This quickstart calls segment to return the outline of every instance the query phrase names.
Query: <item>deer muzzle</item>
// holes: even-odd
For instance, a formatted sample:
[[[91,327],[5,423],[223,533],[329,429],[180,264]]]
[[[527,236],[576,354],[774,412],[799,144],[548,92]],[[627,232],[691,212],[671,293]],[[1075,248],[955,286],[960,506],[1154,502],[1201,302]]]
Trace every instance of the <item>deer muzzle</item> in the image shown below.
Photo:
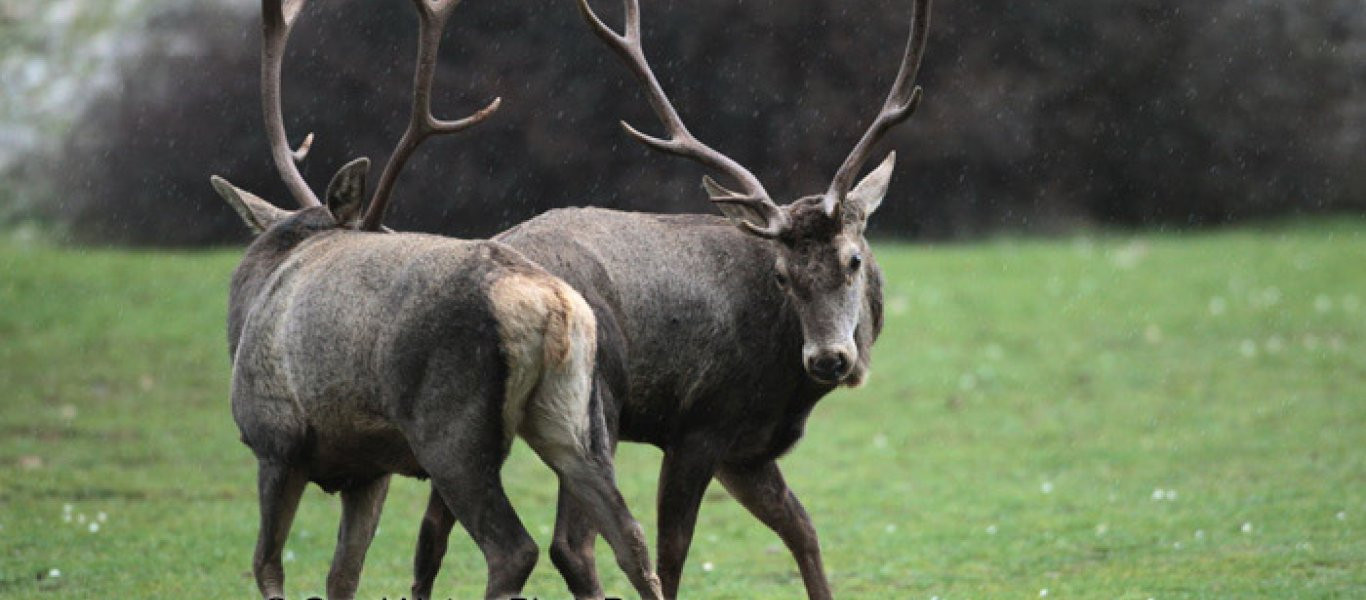
[[[838,384],[850,375],[856,360],[856,348],[851,344],[839,344],[837,345],[807,345],[803,350],[803,362],[805,370],[811,378],[821,383],[830,384]]]

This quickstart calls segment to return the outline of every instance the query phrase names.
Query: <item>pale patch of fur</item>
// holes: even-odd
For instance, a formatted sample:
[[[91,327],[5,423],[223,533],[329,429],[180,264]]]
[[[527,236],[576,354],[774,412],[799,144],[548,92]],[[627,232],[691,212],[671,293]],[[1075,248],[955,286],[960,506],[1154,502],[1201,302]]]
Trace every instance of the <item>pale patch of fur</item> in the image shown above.
[[[860,365],[856,364],[850,375],[840,384],[851,389],[856,389],[862,387],[866,382],[872,370],[864,368]]]
[[[545,460],[554,466],[565,466],[586,455],[591,379],[596,341],[596,323],[591,309],[579,294],[562,282],[549,276],[503,275],[491,285],[489,291],[503,351],[510,364],[503,415],[506,440],[520,433]]]

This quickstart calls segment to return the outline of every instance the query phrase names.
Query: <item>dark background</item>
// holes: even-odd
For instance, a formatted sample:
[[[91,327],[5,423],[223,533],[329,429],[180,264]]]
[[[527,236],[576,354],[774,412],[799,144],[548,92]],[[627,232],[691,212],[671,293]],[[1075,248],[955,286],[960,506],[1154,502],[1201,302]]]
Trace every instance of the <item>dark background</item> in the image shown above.
[[[893,148],[901,157],[893,188],[873,222],[874,234],[940,239],[1007,231],[1051,233],[1098,226],[1200,227],[1266,217],[1366,210],[1366,4],[1356,0],[1049,0],[937,0],[921,82],[927,92],[919,113],[890,137],[867,167]],[[615,124],[622,118],[653,134],[661,130],[627,71],[592,35],[570,0],[515,2],[468,0],[457,8],[445,38],[434,106],[439,117],[462,117],[499,95],[504,107],[485,124],[456,136],[428,140],[402,174],[387,223],[397,228],[483,237],[552,207],[585,204],[648,211],[712,211],[699,187],[701,167],[636,145]],[[86,242],[178,246],[243,240],[245,229],[207,183],[214,172],[287,208],[293,204],[274,172],[262,130],[258,92],[259,28],[256,11],[204,4],[166,9],[148,25],[165,34],[122,69],[119,85],[91,103],[57,153],[28,165],[48,177],[59,199],[47,210]],[[780,203],[820,191],[878,109],[891,82],[909,26],[910,0],[661,0],[644,2],[645,47],[663,84],[695,135],[753,169]],[[354,155],[377,160],[371,183],[406,122],[416,21],[408,1],[327,0],[312,2],[293,34],[285,69],[285,114],[293,141],[312,130],[319,136],[303,172],[320,193],[334,169]],[[596,10],[615,26],[621,21],[619,3],[599,0]]]

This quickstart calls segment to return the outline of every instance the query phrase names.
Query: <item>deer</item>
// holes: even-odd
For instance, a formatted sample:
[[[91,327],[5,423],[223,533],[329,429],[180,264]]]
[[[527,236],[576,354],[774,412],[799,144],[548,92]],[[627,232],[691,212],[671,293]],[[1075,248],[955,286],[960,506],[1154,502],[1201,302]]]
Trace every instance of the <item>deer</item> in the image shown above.
[[[429,479],[445,507],[461,521],[487,561],[486,597],[518,596],[540,553],[506,497],[499,473],[515,437],[521,437],[554,472],[583,514],[602,530],[636,591],[644,598],[662,598],[643,532],[617,490],[603,400],[594,388],[597,333],[595,313],[579,293],[504,243],[388,231],[381,218],[403,163],[424,139],[437,134],[453,134],[484,121],[499,107],[499,99],[460,121],[436,119],[429,104],[440,35],[458,0],[413,0],[419,15],[419,44],[409,125],[386,164],[379,184],[365,208],[368,159],[356,159],[337,170],[320,201],[297,170],[313,141],[311,133],[297,150],[288,145],[280,96],[280,72],[288,36],[305,1],[263,0],[262,101],[273,163],[300,208],[287,211],[214,175],[212,185],[255,235],[231,278],[227,321],[232,413],[243,442],[257,458],[260,523],[253,559],[254,578],[262,598],[285,598],[282,550],[307,483],[341,495],[342,511],[336,547],[326,584],[328,598],[353,598],[392,474]]]
[[[653,137],[622,121],[626,134],[654,149],[689,159],[734,181],[735,191],[704,175],[701,187],[723,215],[666,215],[587,208],[552,209],[493,238],[513,247],[581,292],[598,317],[597,384],[604,399],[611,446],[622,440],[652,444],[663,451],[658,488],[657,570],[666,598],[677,596],[703,493],[713,478],[783,541],[795,559],[809,598],[831,598],[815,527],[776,462],[796,444],[816,403],[839,386],[859,386],[869,373],[870,350],[882,327],[882,276],[864,234],[868,219],[886,196],[895,161],[893,152],[854,186],[854,181],[880,139],[914,113],[923,95],[915,81],[927,41],[930,1],[914,0],[911,28],[895,81],[879,113],[840,166],[826,191],[778,206],[752,171],[698,140],[685,125],[648,64],[642,49],[639,0],[624,0],[624,33],[606,26],[586,0],[577,0],[579,11],[594,33],[623,61],[644,88],[652,108],[667,130],[667,137]],[[568,491],[561,487],[550,556],[576,599],[603,596],[594,565],[594,529]],[[414,562],[414,597],[429,597],[455,518],[438,493],[432,493],[421,527]]]

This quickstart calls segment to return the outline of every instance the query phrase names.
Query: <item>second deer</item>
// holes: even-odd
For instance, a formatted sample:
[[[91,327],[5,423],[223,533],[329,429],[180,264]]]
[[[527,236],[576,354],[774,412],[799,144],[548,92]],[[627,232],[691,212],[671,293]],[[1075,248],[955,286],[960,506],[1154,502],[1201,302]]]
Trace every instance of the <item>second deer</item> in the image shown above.
[[[328,598],[354,598],[366,550],[376,527],[391,473],[426,478],[484,553],[488,569],[486,596],[502,598],[519,594],[539,554],[505,494],[499,473],[515,435],[522,437],[555,473],[594,526],[601,529],[638,594],[649,599],[662,597],[643,534],[615,486],[609,432],[593,384],[597,336],[595,315],[580,294],[509,247],[498,242],[356,230],[361,221],[376,230],[401,165],[419,143],[433,133],[454,133],[483,120],[497,108],[497,101],[465,120],[445,121],[434,118],[428,105],[440,32],[458,0],[414,0],[420,15],[420,42],[410,125],[387,164],[367,215],[362,217],[368,160],[353,160],[335,175],[322,202],[311,192],[294,164],[308,149],[292,151],[287,143],[280,102],[280,69],[287,38],[304,1],[264,0],[262,87],[267,128],[275,165],[302,209],[287,212],[215,176],[214,187],[257,235],[234,273],[229,298],[228,339],[232,362],[232,411],[243,441],[257,457],[260,528],[252,566],[260,594],[269,599],[285,597],[282,551],[304,487],[310,482],[342,495],[342,518],[327,588]]]
[[[914,112],[922,93],[914,83],[927,40],[930,0],[914,0],[910,32],[894,84],[877,116],[843,162],[825,191],[778,206],[756,176],[734,160],[702,143],[687,128],[646,61],[642,46],[639,1],[625,0],[625,32],[619,35],[600,20],[585,0],[577,2],[590,27],[633,72],[667,131],[668,138],[651,137],[624,123],[628,133],[652,148],[691,159],[733,181],[735,192],[706,177],[702,187],[724,215],[664,215],[585,208],[550,211],[497,236],[582,292],[599,319],[598,372],[612,438],[648,443],[664,450],[658,489],[658,568],[665,595],[677,596],[703,493],[714,476],[758,519],[777,534],[793,554],[810,598],[831,598],[814,524],[779,470],[777,459],[795,446],[816,403],[840,385],[857,385],[866,378],[872,345],[882,326],[882,276],[864,235],[866,223],[885,197],[892,174],[894,154],[853,185],[879,140]],[[567,491],[562,491],[551,556],[576,598],[603,595],[593,565],[593,529]],[[453,519],[434,493],[419,538],[414,589],[420,596],[430,590]]]

